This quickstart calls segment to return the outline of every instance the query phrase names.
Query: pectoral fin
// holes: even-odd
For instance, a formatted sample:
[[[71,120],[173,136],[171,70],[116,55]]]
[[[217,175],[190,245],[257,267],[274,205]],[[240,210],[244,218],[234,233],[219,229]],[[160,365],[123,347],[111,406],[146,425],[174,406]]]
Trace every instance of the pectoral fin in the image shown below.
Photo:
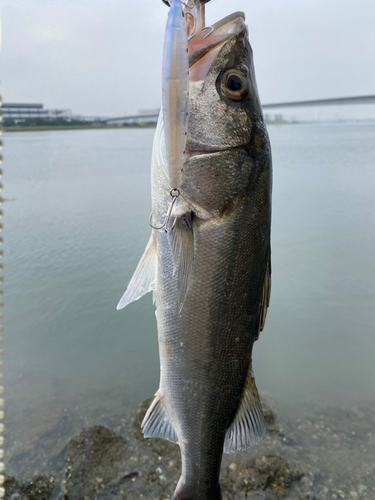
[[[235,453],[256,445],[265,437],[266,429],[261,405],[253,374],[251,368],[247,377],[238,411],[231,425],[226,434],[224,445],[224,453]]]
[[[168,240],[171,248],[174,266],[174,273],[177,272],[178,286],[178,302],[180,310],[183,306],[189,286],[193,267],[194,255],[194,240],[192,224],[192,218],[190,213],[183,216],[179,216],[172,227],[168,231]]]
[[[269,252],[264,282],[262,296],[259,313],[259,320],[258,335],[263,330],[266,318],[268,308],[270,300],[271,286],[271,256]]]
[[[155,291],[156,287],[157,257],[157,245],[155,236],[152,234],[131,280],[130,281],[126,291],[120,300],[117,306],[117,310],[120,310],[132,302],[137,300],[150,291]]]

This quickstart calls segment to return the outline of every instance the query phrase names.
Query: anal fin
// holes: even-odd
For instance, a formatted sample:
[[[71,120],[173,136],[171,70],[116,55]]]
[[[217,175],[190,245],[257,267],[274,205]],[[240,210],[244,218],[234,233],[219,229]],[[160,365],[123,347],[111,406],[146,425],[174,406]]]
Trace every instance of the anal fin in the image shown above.
[[[136,301],[148,292],[156,290],[157,255],[157,246],[156,239],[153,233],[152,233],[145,250],[142,256],[125,292],[117,305],[117,311],[125,307],[132,302]]]
[[[251,366],[243,390],[239,408],[233,421],[226,434],[224,445],[224,453],[230,454],[245,450],[260,443],[264,437],[266,432],[266,428],[262,409]]]
[[[157,438],[162,438],[174,443],[178,443],[178,438],[174,429],[168,419],[163,408],[159,392],[155,396],[155,397],[148,410],[143,420],[141,425],[145,439],[152,437]]]

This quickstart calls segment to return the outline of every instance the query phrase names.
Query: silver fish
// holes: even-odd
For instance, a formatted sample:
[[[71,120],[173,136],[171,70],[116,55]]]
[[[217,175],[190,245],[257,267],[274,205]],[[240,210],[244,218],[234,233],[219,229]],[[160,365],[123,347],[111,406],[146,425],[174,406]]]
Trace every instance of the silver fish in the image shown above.
[[[166,231],[153,230],[149,242],[127,290],[119,303],[119,309],[152,290],[156,301],[160,364],[160,386],[142,424],[144,437],[160,437],[179,444],[182,458],[182,473],[172,500],[218,500],[222,498],[219,481],[222,453],[234,453],[259,443],[265,435],[265,424],[252,370],[251,358],[253,345],[264,325],[270,295],[271,277],[270,252],[271,196],[271,152],[257,89],[252,55],[244,13],[236,13],[195,35],[189,42],[190,79],[189,84],[188,131],[180,192],[169,212]],[[153,224],[165,220],[171,199],[163,119],[161,114],[154,141],[152,160],[152,208]]]

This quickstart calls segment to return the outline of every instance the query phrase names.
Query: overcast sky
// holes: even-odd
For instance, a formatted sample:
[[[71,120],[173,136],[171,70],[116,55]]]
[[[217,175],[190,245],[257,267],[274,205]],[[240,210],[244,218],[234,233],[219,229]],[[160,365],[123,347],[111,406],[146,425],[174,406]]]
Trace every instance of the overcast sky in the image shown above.
[[[0,59],[1,93],[5,102],[41,102],[48,108],[71,109],[74,113],[86,115],[119,116],[133,113],[140,109],[157,108],[161,100],[161,61],[165,22],[168,10],[161,0],[1,0],[2,44]],[[237,10],[246,12],[250,41],[253,48],[259,91],[263,103],[334,97],[375,94],[375,0],[212,0],[206,7],[208,25]],[[365,116],[375,117],[375,105],[356,108]]]

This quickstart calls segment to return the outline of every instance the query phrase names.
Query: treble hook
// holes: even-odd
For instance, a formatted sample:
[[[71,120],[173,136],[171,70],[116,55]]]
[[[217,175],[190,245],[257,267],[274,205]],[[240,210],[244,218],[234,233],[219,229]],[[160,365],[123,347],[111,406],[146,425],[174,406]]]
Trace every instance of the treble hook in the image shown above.
[[[164,229],[164,230],[167,234],[168,230],[172,230],[175,226],[177,221],[177,217],[175,217],[175,219],[171,227],[169,226],[169,222],[172,213],[173,207],[176,201],[180,194],[180,191],[177,189],[173,189],[170,191],[170,195],[172,198],[172,200],[169,206],[166,217],[165,216],[164,223],[159,227],[157,227],[152,224],[152,212],[149,219],[149,224],[152,228],[156,230],[160,230]]]

